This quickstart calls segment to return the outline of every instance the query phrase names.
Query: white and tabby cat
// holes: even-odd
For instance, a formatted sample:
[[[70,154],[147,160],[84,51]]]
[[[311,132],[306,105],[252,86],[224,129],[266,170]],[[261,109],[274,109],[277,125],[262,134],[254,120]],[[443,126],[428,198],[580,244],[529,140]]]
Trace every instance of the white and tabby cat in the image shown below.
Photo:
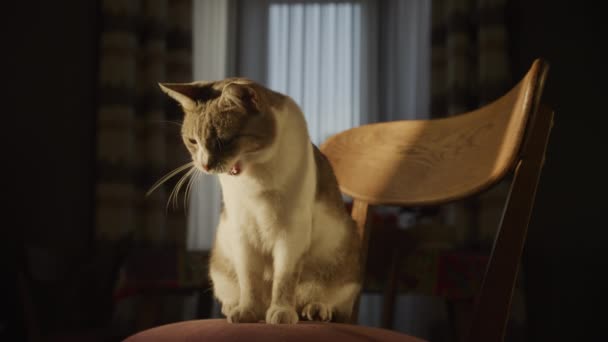
[[[245,79],[234,78],[215,82],[198,82],[183,84],[160,84],[162,90],[182,105],[185,114],[182,129],[183,140],[191,154],[194,166],[202,171],[218,175],[221,184],[224,204],[210,261],[210,274],[215,295],[222,305],[222,312],[230,322],[296,323],[300,319],[344,322],[350,318],[356,296],[360,289],[359,259],[360,245],[354,222],[345,210],[335,177],[328,161],[310,141],[304,116],[293,99]]]

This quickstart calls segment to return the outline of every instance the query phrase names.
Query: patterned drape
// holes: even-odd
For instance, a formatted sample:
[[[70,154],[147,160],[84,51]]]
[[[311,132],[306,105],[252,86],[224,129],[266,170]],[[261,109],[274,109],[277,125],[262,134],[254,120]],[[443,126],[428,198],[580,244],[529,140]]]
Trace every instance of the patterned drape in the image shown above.
[[[510,78],[505,21],[505,0],[434,0],[432,4],[431,54],[432,58],[431,77],[431,117],[443,117],[458,114],[475,109],[503,95],[510,86]],[[495,208],[488,208],[490,202],[481,198],[445,206],[443,213],[447,222],[463,228],[462,235],[465,244],[473,246],[484,245],[490,242],[495,230],[496,225],[488,224],[482,214],[487,213]]]
[[[180,146],[179,125],[181,118],[178,108],[165,99],[157,84],[161,81],[179,82],[192,80],[191,33],[191,0],[142,0],[138,1],[102,0],[102,29],[100,43],[99,98],[97,130],[96,234],[98,239],[115,240],[131,233],[138,245],[165,245],[182,246],[185,242],[184,234],[185,218],[183,211],[166,210],[167,187],[159,189],[149,197],[144,196],[146,192],[155,181],[170,170],[188,161],[184,148]]]
[[[476,108],[500,96],[506,89],[509,83],[508,59],[506,46],[505,9],[505,0],[435,0],[432,6],[432,31],[431,112],[434,117],[457,114]]]

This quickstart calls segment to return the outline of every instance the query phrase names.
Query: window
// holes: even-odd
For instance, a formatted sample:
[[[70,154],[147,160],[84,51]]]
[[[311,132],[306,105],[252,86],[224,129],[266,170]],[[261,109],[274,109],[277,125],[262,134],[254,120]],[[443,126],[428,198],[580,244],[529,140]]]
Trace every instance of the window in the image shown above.
[[[332,3],[328,2],[292,3],[278,2],[270,4],[268,16],[268,66],[267,85],[273,89],[289,95],[300,105],[306,117],[312,142],[319,144],[333,134],[361,124],[360,88],[361,60],[361,5],[357,2],[344,2]]]

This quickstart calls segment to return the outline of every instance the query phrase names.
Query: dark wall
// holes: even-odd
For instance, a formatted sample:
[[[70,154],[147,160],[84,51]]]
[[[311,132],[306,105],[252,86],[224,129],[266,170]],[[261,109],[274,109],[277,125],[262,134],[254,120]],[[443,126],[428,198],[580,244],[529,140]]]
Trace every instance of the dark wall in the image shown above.
[[[9,135],[19,149],[20,169],[27,169],[30,183],[24,185],[21,196],[28,200],[21,204],[28,207],[32,223],[26,232],[28,241],[73,246],[85,243],[91,231],[92,171],[94,156],[95,89],[97,74],[97,6],[95,1],[75,1],[29,3],[13,12],[3,12],[3,19],[21,22],[12,29],[17,35],[15,53],[10,55],[20,93],[16,94],[18,101],[12,115],[19,130],[10,130]]]
[[[8,181],[8,191],[3,194],[8,204],[2,207],[8,212],[4,227],[9,237],[10,248],[2,250],[9,253],[9,266],[1,271],[8,281],[6,286],[13,287],[18,268],[27,254],[36,278],[42,283],[57,284],[66,279],[69,270],[85,259],[92,242],[93,202],[95,98],[97,71],[98,20],[97,1],[14,1],[4,4],[1,16],[3,40],[4,89],[9,86],[8,98],[3,109],[3,169]],[[64,317],[62,304],[58,307],[45,306],[43,318]],[[13,288],[2,292],[2,298],[16,302],[18,292]],[[55,295],[52,289],[43,296],[38,294],[32,299],[44,301]],[[1,310],[13,310],[9,305]],[[25,250],[21,241],[27,241]]]
[[[528,290],[530,341],[598,340],[601,335],[605,337],[605,310],[598,303],[608,288],[600,279],[608,266],[605,250],[608,240],[606,236],[606,193],[605,178],[607,174],[604,160],[608,154],[605,149],[607,115],[605,105],[608,94],[605,44],[606,21],[605,14],[596,3],[584,2],[509,0],[508,20],[514,75],[521,78],[535,57],[543,57],[551,64],[547,82],[545,102],[555,109],[555,123],[550,142],[548,154],[540,185],[527,243],[525,259],[525,275]]]
[[[607,88],[606,53],[601,49],[605,42],[605,20],[599,7],[572,2],[509,0],[509,19],[511,50],[515,78],[520,78],[537,56],[545,57],[551,64],[545,100],[556,109],[556,120],[526,248],[525,276],[528,290],[530,341],[582,340],[581,336],[598,337],[604,323],[598,301],[608,288],[600,280],[608,267],[603,249],[606,244],[605,187],[602,177],[608,174],[602,163],[607,154],[604,150]],[[3,226],[10,245],[2,250],[15,258],[20,257],[19,240],[27,240],[43,281],[58,282],[85,257],[91,247],[94,162],[95,87],[97,74],[97,1],[13,1],[4,5],[2,14],[4,81],[9,90],[3,111],[3,165],[9,189],[2,200],[8,215]],[[4,258],[8,265],[2,271],[8,282],[2,281],[2,304],[2,314],[18,312],[16,292],[10,280],[15,280],[17,259]],[[51,317],[58,308],[47,306],[50,310],[45,317]]]

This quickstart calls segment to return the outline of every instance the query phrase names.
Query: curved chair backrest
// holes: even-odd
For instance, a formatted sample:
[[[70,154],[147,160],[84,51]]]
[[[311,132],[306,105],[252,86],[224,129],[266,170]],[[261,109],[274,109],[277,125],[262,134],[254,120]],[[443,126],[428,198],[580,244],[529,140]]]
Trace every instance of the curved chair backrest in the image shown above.
[[[355,198],[364,200],[371,204],[389,204],[413,206],[444,203],[479,192],[500,179],[515,164],[528,120],[535,106],[535,100],[539,94],[543,68],[542,63],[537,61],[522,81],[504,96],[486,106],[474,111],[444,119],[395,121],[366,125],[351,129],[331,137],[320,148],[331,162],[343,192]]]
[[[477,194],[499,181],[510,171],[514,171],[513,181],[480,293],[470,338],[476,341],[497,341],[501,339],[508,315],[513,288],[542,163],[554,113],[539,104],[548,67],[542,60],[536,60],[524,78],[506,94],[495,101],[474,111],[443,119],[397,121],[365,125],[334,135],[321,145],[321,149],[332,165],[342,191],[354,199],[352,216],[357,223],[364,250],[362,261],[365,264],[369,234],[366,223],[369,205],[423,206],[446,203]]]

